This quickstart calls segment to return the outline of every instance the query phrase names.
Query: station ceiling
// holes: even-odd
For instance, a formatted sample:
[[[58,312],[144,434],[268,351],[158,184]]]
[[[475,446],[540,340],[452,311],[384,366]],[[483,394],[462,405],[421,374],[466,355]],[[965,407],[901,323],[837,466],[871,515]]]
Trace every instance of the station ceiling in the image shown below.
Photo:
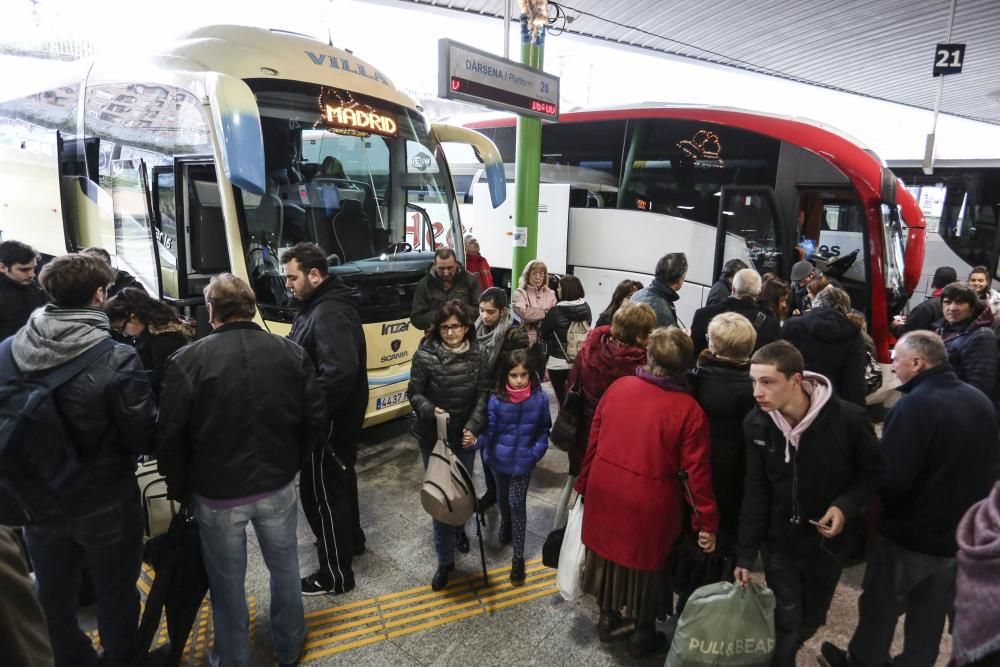
[[[552,29],[671,55],[677,55],[927,109],[934,109],[939,80],[932,77],[936,43],[966,43],[963,73],[946,77],[940,111],[1000,125],[1000,0],[957,0],[951,39],[947,39],[951,0],[714,0],[710,2],[671,0],[569,0],[559,5],[571,21],[558,20]],[[505,0],[402,0],[407,2],[503,19]],[[512,17],[519,16],[518,2],[512,0]]]

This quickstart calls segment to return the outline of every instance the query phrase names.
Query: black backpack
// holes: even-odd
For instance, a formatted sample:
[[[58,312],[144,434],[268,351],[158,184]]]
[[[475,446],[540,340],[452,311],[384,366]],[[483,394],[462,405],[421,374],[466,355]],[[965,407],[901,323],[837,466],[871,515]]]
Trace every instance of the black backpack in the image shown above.
[[[54,391],[80,373],[116,344],[111,338],[105,339],[76,358],[42,374],[25,374],[18,369],[11,352],[12,336],[0,343],[0,525],[22,526],[41,522],[61,515],[87,482],[84,463],[72,442],[53,398]]]

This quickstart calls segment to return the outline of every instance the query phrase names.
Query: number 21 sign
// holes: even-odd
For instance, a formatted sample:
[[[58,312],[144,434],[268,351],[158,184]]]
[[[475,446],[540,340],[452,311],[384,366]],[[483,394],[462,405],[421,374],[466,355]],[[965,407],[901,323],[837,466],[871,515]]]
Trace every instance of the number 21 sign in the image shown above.
[[[964,60],[965,50],[966,44],[936,44],[935,55],[933,70],[934,77],[961,73]]]

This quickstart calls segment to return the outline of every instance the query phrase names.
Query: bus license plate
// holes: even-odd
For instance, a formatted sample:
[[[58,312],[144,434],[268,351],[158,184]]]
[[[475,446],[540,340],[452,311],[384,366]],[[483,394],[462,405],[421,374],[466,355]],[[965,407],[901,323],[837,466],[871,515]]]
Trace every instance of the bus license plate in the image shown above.
[[[380,410],[389,407],[397,405],[401,403],[405,400],[405,391],[399,391],[392,394],[376,398],[376,410]]]

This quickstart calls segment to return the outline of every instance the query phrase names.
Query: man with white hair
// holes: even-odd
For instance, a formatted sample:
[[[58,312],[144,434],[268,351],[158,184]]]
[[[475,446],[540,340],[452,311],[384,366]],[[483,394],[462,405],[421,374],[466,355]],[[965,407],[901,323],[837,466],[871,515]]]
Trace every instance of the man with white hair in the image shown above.
[[[880,667],[887,662],[898,618],[905,613],[903,648],[892,664],[934,665],[946,619],[954,603],[957,549],[956,530],[967,509],[990,493],[997,456],[997,421],[993,405],[982,392],[960,380],[948,362],[946,346],[935,333],[921,330],[906,333],[894,348],[893,371],[903,383],[898,389],[903,395],[888,414],[879,448],[887,465],[879,487],[881,507],[878,530],[868,550],[866,571],[859,600],[858,624],[846,651],[828,642],[821,646],[821,663],[830,667]]]
[[[694,345],[695,358],[708,347],[707,338],[708,325],[715,316],[725,312],[735,312],[745,317],[753,324],[758,336],[754,350],[780,338],[780,325],[776,318],[762,309],[757,302],[762,282],[760,275],[754,269],[746,268],[736,272],[733,278],[733,294],[721,302],[700,308],[695,313],[691,328],[691,335]]]

